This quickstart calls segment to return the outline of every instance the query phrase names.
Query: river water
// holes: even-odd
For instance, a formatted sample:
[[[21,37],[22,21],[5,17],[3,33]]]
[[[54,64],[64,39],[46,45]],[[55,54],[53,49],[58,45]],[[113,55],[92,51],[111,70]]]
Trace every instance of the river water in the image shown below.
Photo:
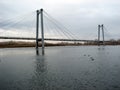
[[[39,55],[36,54],[35,48],[10,48],[0,49],[0,90],[120,90],[120,46],[108,46],[102,47],[104,46],[97,47],[99,46],[67,46],[63,47],[46,47],[45,50],[45,55],[41,55],[41,48],[39,48]]]

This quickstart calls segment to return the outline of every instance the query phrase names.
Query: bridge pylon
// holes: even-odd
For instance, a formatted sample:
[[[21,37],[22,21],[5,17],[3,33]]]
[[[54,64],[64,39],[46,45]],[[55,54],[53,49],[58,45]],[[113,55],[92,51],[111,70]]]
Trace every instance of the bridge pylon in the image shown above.
[[[42,53],[44,56],[44,30],[43,17],[43,9],[39,9],[41,10],[37,10],[36,13],[37,17],[36,15],[36,48],[38,51],[39,45],[38,46],[39,38],[39,14],[41,18],[40,17],[41,21],[41,36],[42,40],[41,38],[42,44]]]
[[[98,45],[105,45],[104,38],[104,25],[102,24],[103,25],[98,25]],[[102,40],[100,40],[101,35],[100,32],[101,30],[102,32]]]

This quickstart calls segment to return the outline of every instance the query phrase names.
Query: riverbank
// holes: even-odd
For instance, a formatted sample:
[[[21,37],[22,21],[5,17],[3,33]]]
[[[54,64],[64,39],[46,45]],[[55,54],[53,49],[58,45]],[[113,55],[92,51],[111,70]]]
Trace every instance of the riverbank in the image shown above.
[[[12,41],[8,41],[10,42],[0,42],[0,48],[10,48],[23,47],[35,47],[36,46],[36,42],[25,42],[21,41],[23,42],[19,41],[18,42]],[[45,41],[45,46],[68,46],[79,45],[83,45],[80,43],[76,43],[78,44],[72,43],[61,42],[59,43],[46,43]],[[43,44],[39,43],[39,47],[43,46],[41,45]]]
[[[30,42],[16,41],[10,41],[6,42],[0,42],[0,48],[10,48],[23,47],[35,47],[36,46],[36,42]],[[63,42],[55,43],[51,43],[45,42],[45,46],[80,46],[93,45],[98,45],[98,43],[96,42],[92,42],[82,43],[78,43],[74,42],[74,43]],[[114,42],[108,41],[110,42],[105,42],[105,45],[120,45],[120,42]],[[41,45],[43,44],[39,43],[39,47],[43,46]]]

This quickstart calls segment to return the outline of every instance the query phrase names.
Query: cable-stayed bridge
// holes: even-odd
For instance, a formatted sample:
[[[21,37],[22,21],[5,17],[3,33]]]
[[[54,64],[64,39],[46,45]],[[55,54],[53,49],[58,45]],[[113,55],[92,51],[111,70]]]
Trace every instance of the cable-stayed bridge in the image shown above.
[[[12,18],[5,20],[0,20],[0,39],[6,39],[23,40],[36,40],[36,48],[38,48],[38,42],[41,41],[42,43],[42,47],[44,50],[44,41],[60,41],[77,42],[97,42],[100,43],[101,41],[104,45],[104,42],[107,42],[104,39],[104,26],[102,25],[98,25],[98,36],[92,40],[82,39],[81,39],[75,34],[74,34],[59,22],[49,15],[47,12],[43,11],[43,9],[39,9],[41,10],[37,10],[36,13],[34,12],[28,14],[22,15],[24,16],[19,16],[16,18]],[[102,30],[102,41],[100,39],[100,33]],[[99,38],[96,40],[94,39]]]
[[[42,36],[41,39],[39,36],[41,36],[42,32],[40,32],[40,30],[37,31],[38,28],[39,30],[41,26],[40,23],[41,25],[41,19],[39,18],[41,13],[39,10],[37,14],[38,15],[36,20],[35,12],[32,13],[32,15],[27,14],[22,17],[23,16],[20,16],[16,18],[12,18],[5,20],[1,20],[0,23],[0,39],[8,39],[25,40],[36,40],[36,35],[38,34],[38,41],[41,41],[42,40]],[[93,40],[87,40],[79,39],[79,37],[74,34],[60,23],[49,15],[49,14],[44,11],[43,14],[42,18],[43,18],[44,34],[44,40],[51,41],[81,41],[79,42],[84,41],[82,42],[91,41],[95,41]]]

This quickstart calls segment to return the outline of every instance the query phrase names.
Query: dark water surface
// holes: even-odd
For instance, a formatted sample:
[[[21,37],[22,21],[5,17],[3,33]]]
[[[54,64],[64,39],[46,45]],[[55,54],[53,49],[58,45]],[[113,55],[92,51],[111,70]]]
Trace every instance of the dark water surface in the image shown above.
[[[47,47],[44,56],[41,55],[41,48],[39,49],[40,53],[40,55],[36,55],[36,53],[35,48],[16,48],[0,49],[0,90],[120,90],[120,46],[107,46],[103,47],[93,46],[70,46],[68,47]]]

